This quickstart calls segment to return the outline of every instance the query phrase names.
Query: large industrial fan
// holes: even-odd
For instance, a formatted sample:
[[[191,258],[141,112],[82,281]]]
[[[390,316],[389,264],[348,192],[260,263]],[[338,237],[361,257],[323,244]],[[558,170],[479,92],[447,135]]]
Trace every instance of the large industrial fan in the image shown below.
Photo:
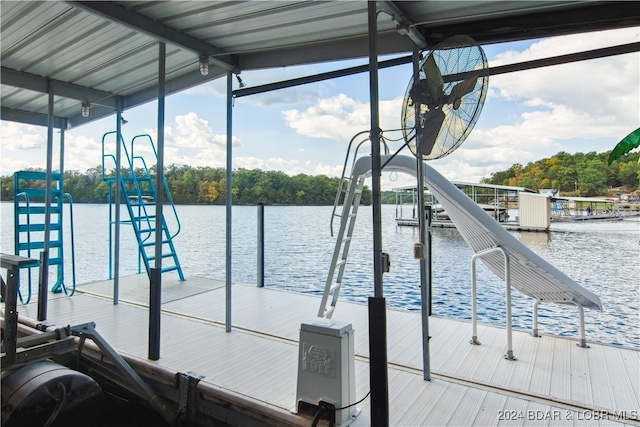
[[[445,40],[439,44],[420,62],[418,77],[411,77],[403,102],[401,119],[404,138],[413,154],[427,160],[441,158],[453,152],[468,136],[479,117],[486,96],[488,83],[487,60],[482,48],[466,35],[458,35]]]

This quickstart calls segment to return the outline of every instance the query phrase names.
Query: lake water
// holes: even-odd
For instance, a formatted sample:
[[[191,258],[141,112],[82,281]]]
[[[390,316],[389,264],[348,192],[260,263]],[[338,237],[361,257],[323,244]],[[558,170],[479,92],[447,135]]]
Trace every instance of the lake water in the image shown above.
[[[640,348],[640,217],[619,221],[597,221],[574,223],[553,223],[551,233],[513,232],[515,236],[535,252],[581,285],[600,296],[604,308],[602,312],[585,310],[587,340]],[[330,207],[266,206],[265,211],[265,286],[320,295],[324,287],[335,242],[329,231]],[[186,277],[199,276],[225,280],[225,208],[221,206],[177,206],[183,229],[175,243]],[[435,228],[432,233],[433,247],[433,315],[471,319],[471,258],[473,253],[455,229]],[[413,246],[419,239],[416,227],[399,227],[395,225],[395,206],[383,204],[383,250],[391,255],[391,272],[384,275],[384,292],[388,306],[409,310],[420,310],[419,265],[413,258]],[[77,283],[84,283],[108,278],[108,205],[75,204],[74,208]],[[340,298],[365,303],[373,293],[373,269],[371,208],[363,206],[359,211]],[[233,207],[233,237],[232,282],[256,283],[257,206]],[[480,322],[499,325],[505,325],[504,283],[478,262],[478,312]],[[552,304],[539,306],[539,328],[542,333],[577,336],[579,328],[577,312],[572,307]],[[121,275],[137,273],[137,257],[135,237],[128,225],[122,225]],[[533,300],[513,290],[513,322],[515,328],[527,329],[531,327],[531,311]],[[1,203],[2,224],[0,246],[2,252],[13,253],[13,203]],[[69,266],[65,274],[69,285],[71,276]],[[129,218],[123,207],[122,218]]]

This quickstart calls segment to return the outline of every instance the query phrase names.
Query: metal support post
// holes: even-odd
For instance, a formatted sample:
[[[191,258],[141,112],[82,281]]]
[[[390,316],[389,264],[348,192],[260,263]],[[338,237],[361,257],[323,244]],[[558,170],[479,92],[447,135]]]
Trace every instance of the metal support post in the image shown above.
[[[115,184],[115,232],[114,255],[114,262],[113,267],[114,273],[113,304],[117,305],[119,301],[119,275],[120,268],[119,264],[120,250],[120,236],[121,214],[120,210],[121,196],[121,141],[123,141],[122,134],[122,122],[123,100],[119,95],[116,99],[116,154],[115,175],[116,179]],[[111,233],[111,221],[110,219],[109,228]]]
[[[257,220],[257,287],[264,287],[264,279],[265,277],[264,270],[264,214],[264,202],[258,203]]]
[[[476,262],[477,258],[475,254],[472,258],[472,267],[471,271],[472,277],[472,287],[471,291],[472,299],[472,337],[469,344],[478,345],[482,344],[478,341],[477,322],[477,289]]]
[[[538,306],[540,302],[540,300],[536,300],[533,305],[533,311],[532,330],[530,335],[534,337],[539,337],[537,322],[538,312]]]
[[[38,286],[37,321],[43,321],[47,319],[47,303],[48,297],[47,293],[48,289],[48,283],[49,259],[47,250],[40,252],[40,260]]]
[[[232,71],[227,71],[227,103],[226,107],[227,113],[227,122],[226,131],[227,135],[226,146],[226,238],[225,288],[225,328],[226,332],[231,332],[232,298],[232,147],[233,137],[232,133],[233,129],[232,125],[233,95],[232,89],[233,79]]]
[[[156,186],[155,253],[155,268],[150,269],[149,327],[148,357],[152,360],[158,360],[160,356],[161,316],[162,259],[163,231],[164,172],[164,131],[165,97],[166,46],[164,42],[159,42],[158,71],[158,126]]]
[[[149,313],[149,343],[148,358],[152,360],[158,360],[160,357],[160,346],[161,324],[161,297],[160,284],[161,270],[154,268],[150,268],[150,290]]]
[[[371,410],[372,426],[389,426],[387,357],[386,326],[386,304],[383,293],[382,241],[381,220],[380,177],[381,173],[379,111],[378,76],[378,65],[376,47],[377,23],[377,2],[368,2],[370,99],[371,117],[371,128],[370,133],[372,164],[372,194],[373,228],[374,297],[369,297],[369,342],[370,364]]]

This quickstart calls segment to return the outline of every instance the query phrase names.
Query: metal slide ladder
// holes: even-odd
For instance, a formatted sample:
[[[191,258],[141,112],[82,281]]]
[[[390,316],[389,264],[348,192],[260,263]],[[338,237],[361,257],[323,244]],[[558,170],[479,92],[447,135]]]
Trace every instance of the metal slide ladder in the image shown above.
[[[341,287],[354,228],[358,210],[360,203],[364,186],[365,176],[347,178],[343,176],[341,180],[333,211],[331,225],[336,217],[340,217],[340,226],[336,238],[336,243],[318,315],[320,317],[331,318],[336,306]],[[341,214],[336,214],[336,209],[339,205],[342,200],[342,209]],[[330,296],[331,300],[327,308]]]
[[[32,257],[32,251],[43,250],[45,246],[46,198],[46,173],[37,171],[19,171],[14,173],[14,245],[15,255],[20,256]],[[73,201],[71,195],[63,192],[62,175],[58,173],[52,173],[51,177],[50,208],[50,223],[49,244],[50,252],[47,266],[57,266],[57,272],[56,283],[52,286],[51,291],[71,296],[75,293],[76,285],[74,240],[73,229]],[[72,286],[70,291],[65,284],[64,269],[65,265],[64,259],[63,209],[65,198],[69,203],[71,242]],[[30,302],[32,295],[32,276],[31,269],[41,267],[39,262],[20,266],[28,269],[28,277],[26,293],[18,288],[18,296],[21,303],[26,304]]]
[[[330,223],[331,236],[334,235],[333,225],[335,218],[340,218],[340,226],[336,239],[336,243],[318,314],[318,317],[331,318],[336,306],[341,287],[358,210],[363,192],[366,175],[362,174],[357,175],[347,176],[346,172],[350,157],[352,160],[352,169],[358,159],[358,151],[363,144],[369,141],[368,131],[363,131],[354,135],[348,145],[339,186],[334,203]],[[389,148],[384,137],[381,141],[385,155],[389,153]],[[352,148],[358,137],[363,137],[355,146],[352,153]],[[335,213],[341,205],[342,207],[341,214]],[[327,308],[330,296],[331,300]]]
[[[128,164],[128,170],[122,168],[118,180],[130,218],[126,223],[131,224],[137,239],[139,250],[139,254],[149,276],[155,256],[155,235],[157,224],[155,212],[157,195],[154,179],[143,157],[134,155],[134,146],[136,142],[147,142],[150,146],[155,157],[157,160],[157,153],[151,137],[147,135],[137,135],[132,139],[130,150],[127,150],[124,140],[119,138]],[[184,281],[185,279],[173,240],[180,230],[180,224],[174,202],[171,196],[166,179],[164,179],[164,185],[166,197],[173,211],[177,224],[177,231],[172,234],[169,230],[165,216],[163,214],[160,226],[162,234],[162,255],[163,263],[162,272],[177,271],[180,281]],[[108,135],[115,134],[115,132],[108,132],[103,137],[102,143],[103,147],[102,180],[109,183],[116,182],[116,177],[106,177],[105,160],[111,159],[115,163],[115,154],[105,153],[105,142]],[[111,216],[112,193],[110,187],[109,198]],[[165,260],[171,261],[165,266]],[[111,277],[111,265],[110,261],[110,279]],[[110,219],[110,228],[113,223]]]

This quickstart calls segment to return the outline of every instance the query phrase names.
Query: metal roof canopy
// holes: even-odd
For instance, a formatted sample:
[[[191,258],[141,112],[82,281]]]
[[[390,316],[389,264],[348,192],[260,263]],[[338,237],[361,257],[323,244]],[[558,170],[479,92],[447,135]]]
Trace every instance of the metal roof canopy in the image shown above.
[[[55,127],[74,127],[115,113],[116,96],[122,96],[125,109],[157,99],[157,42],[167,43],[166,93],[171,94],[225,75],[228,70],[234,72],[368,57],[367,2],[349,2],[261,1],[240,3],[231,1],[199,2],[156,2],[138,1],[116,2],[21,2],[2,0],[1,5],[1,119],[47,126],[47,83],[51,81],[55,96]],[[484,44],[640,25],[637,2],[547,1],[405,1],[401,2],[379,1],[377,48],[378,55],[412,53],[412,42],[420,43],[420,47],[431,46],[452,35],[463,33]],[[199,59],[203,56],[209,59],[209,74],[203,77],[198,70]],[[81,117],[80,106],[83,101],[91,104],[90,117]]]

